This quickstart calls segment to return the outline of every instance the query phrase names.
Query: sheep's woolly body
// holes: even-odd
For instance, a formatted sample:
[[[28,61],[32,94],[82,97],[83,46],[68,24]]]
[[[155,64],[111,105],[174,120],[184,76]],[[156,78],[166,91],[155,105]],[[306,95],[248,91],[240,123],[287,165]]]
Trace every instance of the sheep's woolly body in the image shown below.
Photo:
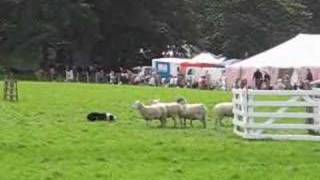
[[[206,116],[207,112],[207,111],[206,107],[202,104],[184,104],[186,105],[182,105],[183,113],[182,111],[182,116],[187,118],[190,119],[202,119]]]
[[[165,106],[161,105],[152,105],[148,106],[142,106],[142,107],[138,109],[141,114],[145,119],[146,120],[158,119],[165,118],[167,114],[167,110],[166,110]]]
[[[233,104],[230,102],[226,102],[224,103],[220,103],[216,105],[215,106],[213,110],[214,114],[215,112],[216,120],[216,126],[217,124],[221,125],[222,124],[222,120],[225,116],[228,117],[232,117],[233,115]]]
[[[181,112],[182,114],[182,110],[183,110],[181,105],[175,102],[170,103],[166,103],[157,101],[152,101],[153,105],[161,105],[166,107],[167,111],[167,117],[173,117],[180,116]]]
[[[182,112],[182,116],[186,121],[186,119],[190,119],[191,121],[191,125],[193,120],[199,120],[203,122],[204,127],[206,127],[206,123],[207,109],[204,104],[183,104],[181,105],[183,110]]]
[[[176,123],[176,118],[179,118],[180,119],[182,115],[183,109],[183,107],[179,104],[175,102],[169,103],[165,103],[158,101],[160,100],[155,100],[151,102],[153,103],[151,104],[156,105],[161,105],[165,107],[167,112],[167,116],[168,118],[172,118],[174,121],[174,125],[176,128],[177,121]],[[180,123],[181,125],[181,120]]]
[[[161,121],[161,125],[164,126],[166,122],[167,114],[167,110],[165,106],[159,104],[149,105],[151,106],[146,106],[139,102],[136,102],[134,105],[135,107],[147,122],[156,119]]]

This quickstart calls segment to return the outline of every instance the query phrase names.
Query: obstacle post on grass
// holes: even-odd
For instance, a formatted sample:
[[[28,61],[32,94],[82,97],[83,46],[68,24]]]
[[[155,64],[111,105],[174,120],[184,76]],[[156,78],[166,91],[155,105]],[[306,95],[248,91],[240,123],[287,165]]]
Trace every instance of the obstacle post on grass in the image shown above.
[[[18,85],[17,80],[12,72],[10,72],[5,76],[4,83],[4,89],[3,94],[4,92],[3,99],[6,101],[17,102],[19,98],[18,97]]]

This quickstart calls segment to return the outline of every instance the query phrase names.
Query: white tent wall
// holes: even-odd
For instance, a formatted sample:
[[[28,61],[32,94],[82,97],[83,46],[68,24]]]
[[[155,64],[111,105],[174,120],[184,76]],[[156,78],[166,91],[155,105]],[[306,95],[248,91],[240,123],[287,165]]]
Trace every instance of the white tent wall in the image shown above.
[[[206,73],[207,72],[210,76],[210,83],[214,83],[212,84],[219,82],[224,70],[224,68],[207,68],[191,67],[187,67],[186,70],[187,74],[185,75],[189,76],[188,72],[192,69],[194,72],[194,74],[192,76],[193,80],[196,81],[200,79],[200,77],[205,75]]]
[[[300,34],[293,38],[271,49],[249,58],[245,60],[230,66],[226,69],[227,82],[229,88],[234,83],[237,78],[246,79],[248,80],[248,85],[253,86],[252,76],[256,69],[266,70],[271,76],[272,84],[276,82],[279,77],[279,72],[283,69],[291,69],[297,71],[294,75],[299,77],[293,77],[293,78],[302,80],[305,79],[306,71],[307,68],[310,68],[313,74],[315,80],[320,78],[320,35]]]
[[[224,66],[223,62],[225,59],[224,57],[220,57],[213,54],[212,53],[204,52],[196,56],[192,59],[185,63],[182,63],[181,66],[182,72],[185,72],[187,76],[191,68],[194,72],[194,75],[191,77],[195,80],[199,80],[201,76],[204,76],[207,71],[211,78],[210,78],[212,82],[220,81],[219,80],[222,75],[225,68],[221,68]]]
[[[227,84],[228,88],[231,88],[233,84],[236,80],[237,78],[244,79],[248,80],[248,86],[253,87],[254,87],[253,75],[257,68],[241,68],[237,69],[233,68],[232,69],[228,69],[226,70]],[[313,75],[314,80],[316,80],[320,79],[320,67],[304,67],[302,68],[292,68],[291,69],[292,73],[290,78],[292,84],[295,83],[299,83],[299,81],[301,81],[305,80],[307,73],[307,69],[310,69]],[[274,68],[269,67],[267,68],[258,68],[263,72],[267,72],[271,77],[271,84],[275,84],[276,83],[278,79],[282,79],[284,77],[281,77],[280,71],[287,70],[287,72],[290,68]]]
[[[222,64],[223,62],[226,58],[222,57],[219,57],[211,53],[200,53],[200,54],[196,56],[192,59],[191,58],[190,63],[196,63],[194,64],[201,63],[207,63]]]
[[[243,61],[230,66],[234,68],[239,67],[252,67],[259,68],[266,67],[289,68],[314,67],[320,67],[320,50],[319,52],[320,44],[320,35],[301,34],[277,46],[266,51],[249,58]]]

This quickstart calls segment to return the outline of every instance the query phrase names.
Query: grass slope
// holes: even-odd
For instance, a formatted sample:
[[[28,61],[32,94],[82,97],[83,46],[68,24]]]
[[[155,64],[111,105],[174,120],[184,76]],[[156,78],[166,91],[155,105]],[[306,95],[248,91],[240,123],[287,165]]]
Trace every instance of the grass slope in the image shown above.
[[[233,134],[231,128],[213,129],[213,122],[209,121],[209,129],[202,129],[200,122],[196,123],[196,127],[185,129],[175,129],[171,128],[161,129],[157,128],[157,122],[152,123],[152,127],[146,127],[144,122],[138,114],[132,110],[131,105],[135,100],[148,101],[155,98],[163,100],[172,100],[183,95],[192,102],[203,102],[211,109],[215,103],[230,100],[231,94],[220,92],[121,86],[93,85],[74,84],[38,83],[25,82],[20,84],[21,101],[17,103],[0,102],[0,179],[114,179],[147,180],[160,179],[168,180],[181,179],[203,180],[209,179],[317,179],[320,168],[320,144],[309,142],[282,142],[260,141],[247,141],[239,138]],[[85,118],[87,113],[93,111],[109,111],[119,116],[119,121],[113,124],[103,123],[88,123]]]

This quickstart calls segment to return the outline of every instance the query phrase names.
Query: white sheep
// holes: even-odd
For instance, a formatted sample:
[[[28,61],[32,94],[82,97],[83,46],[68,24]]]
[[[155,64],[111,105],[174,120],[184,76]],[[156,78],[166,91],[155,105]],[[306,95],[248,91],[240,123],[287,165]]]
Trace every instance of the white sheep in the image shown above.
[[[160,120],[161,124],[161,127],[164,127],[166,123],[167,113],[166,107],[162,105],[158,104],[154,104],[154,105],[147,106],[142,103],[138,101],[137,101],[133,104],[133,108],[137,109],[139,112],[143,117],[146,120],[147,124],[148,125],[150,121],[155,120]]]
[[[233,115],[233,103],[229,102],[223,102],[225,103],[220,103],[214,106],[213,111],[216,117],[215,119],[215,123],[216,127],[218,124],[219,126],[223,125],[222,122],[223,118],[226,117],[232,117]]]
[[[206,124],[207,110],[206,106],[202,104],[187,104],[186,100],[184,99],[178,99],[177,101],[182,107],[182,113],[181,115],[184,120],[184,126],[186,126],[186,120],[189,119],[190,121],[190,125],[193,126],[192,124],[193,120],[200,120],[203,124],[204,128],[206,128]]]
[[[167,112],[167,116],[168,118],[172,118],[174,122],[174,127],[177,127],[177,119],[175,118],[178,118],[181,126],[182,126],[182,120],[181,122],[182,112],[183,110],[181,105],[179,103],[175,102],[160,102],[160,100],[154,100],[150,103],[154,105],[155,104],[162,105],[166,107]]]

